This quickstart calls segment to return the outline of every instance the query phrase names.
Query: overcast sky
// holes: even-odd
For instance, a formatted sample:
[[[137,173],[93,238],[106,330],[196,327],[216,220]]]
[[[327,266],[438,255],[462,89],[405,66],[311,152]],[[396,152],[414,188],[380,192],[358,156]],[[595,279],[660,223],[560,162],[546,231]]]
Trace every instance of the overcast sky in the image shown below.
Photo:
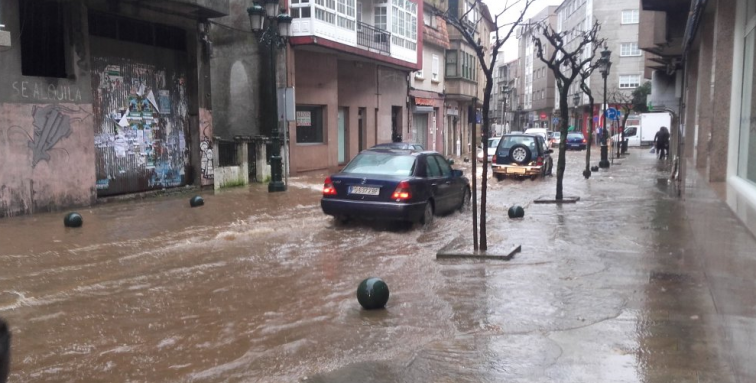
[[[526,0],[482,0],[488,5],[493,17],[501,12],[509,5],[514,5],[502,16],[504,21],[503,23],[500,21],[500,25],[514,22],[518,18],[524,7]],[[536,0],[528,9],[525,19],[530,18],[545,8],[550,5],[557,5],[561,4],[563,0]],[[504,46],[505,61],[510,61],[518,57],[516,36],[514,33]]]

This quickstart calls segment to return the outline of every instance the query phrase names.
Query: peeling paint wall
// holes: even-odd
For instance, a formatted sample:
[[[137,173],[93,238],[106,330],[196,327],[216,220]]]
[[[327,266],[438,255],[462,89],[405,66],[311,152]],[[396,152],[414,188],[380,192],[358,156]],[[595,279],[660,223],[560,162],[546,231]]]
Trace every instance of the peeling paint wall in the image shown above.
[[[202,187],[203,186],[213,185],[214,181],[214,171],[215,167],[213,163],[214,154],[213,141],[213,128],[212,111],[202,108],[199,113],[200,119],[200,173]]]
[[[7,104],[0,104],[0,217],[55,210],[59,206],[89,205],[94,201],[94,165],[92,122],[92,109],[90,105],[62,104]]]

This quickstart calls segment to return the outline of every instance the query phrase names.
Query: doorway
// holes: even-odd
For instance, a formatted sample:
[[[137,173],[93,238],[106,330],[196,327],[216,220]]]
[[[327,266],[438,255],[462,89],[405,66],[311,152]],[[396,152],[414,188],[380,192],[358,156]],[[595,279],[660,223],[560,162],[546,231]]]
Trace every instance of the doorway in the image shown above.
[[[362,107],[358,109],[358,152],[363,151],[367,146],[365,141],[367,136],[366,131],[366,108]]]
[[[414,124],[413,125],[413,131],[414,141],[419,144],[423,146],[424,149],[429,149],[427,140],[428,124],[428,114],[414,114],[413,117]]]

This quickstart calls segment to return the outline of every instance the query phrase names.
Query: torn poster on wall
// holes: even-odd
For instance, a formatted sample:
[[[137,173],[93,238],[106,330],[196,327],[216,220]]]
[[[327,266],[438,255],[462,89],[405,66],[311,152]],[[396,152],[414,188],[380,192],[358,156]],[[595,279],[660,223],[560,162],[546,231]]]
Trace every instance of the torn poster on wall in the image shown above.
[[[95,100],[96,160],[98,195],[110,195],[183,185],[186,181],[185,170],[188,160],[188,154],[185,131],[188,126],[186,108],[172,110],[171,105],[186,105],[185,79],[181,70],[162,69],[124,59],[94,58],[93,73],[103,73],[107,75],[93,76],[93,80],[111,79],[119,74],[122,79],[119,86],[92,84],[96,94]]]

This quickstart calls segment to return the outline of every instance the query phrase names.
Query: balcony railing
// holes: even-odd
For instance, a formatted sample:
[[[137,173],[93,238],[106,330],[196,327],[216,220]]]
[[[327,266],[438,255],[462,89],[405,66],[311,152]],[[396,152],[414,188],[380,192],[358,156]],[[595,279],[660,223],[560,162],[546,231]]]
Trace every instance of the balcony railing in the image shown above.
[[[365,47],[371,50],[373,50],[390,55],[391,33],[385,30],[377,28],[362,22],[358,22],[357,29],[357,41],[358,45]]]

